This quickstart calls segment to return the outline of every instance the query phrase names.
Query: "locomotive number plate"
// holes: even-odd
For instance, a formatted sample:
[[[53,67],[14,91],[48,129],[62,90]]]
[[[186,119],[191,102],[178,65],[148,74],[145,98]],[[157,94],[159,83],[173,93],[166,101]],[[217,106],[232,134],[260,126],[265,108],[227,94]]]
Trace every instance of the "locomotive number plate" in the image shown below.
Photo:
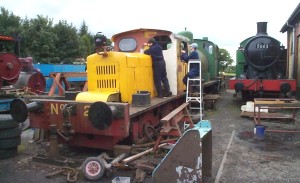
[[[268,44],[260,43],[258,44],[256,44],[256,48],[259,49],[265,49],[269,48],[269,45]]]

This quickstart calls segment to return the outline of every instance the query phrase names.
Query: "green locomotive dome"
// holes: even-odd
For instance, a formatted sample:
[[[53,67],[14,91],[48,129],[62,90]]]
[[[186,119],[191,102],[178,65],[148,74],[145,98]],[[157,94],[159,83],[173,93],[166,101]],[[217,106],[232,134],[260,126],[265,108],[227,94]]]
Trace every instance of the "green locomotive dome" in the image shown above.
[[[193,33],[189,31],[182,31],[178,33],[178,34],[188,38],[189,40],[193,40]]]

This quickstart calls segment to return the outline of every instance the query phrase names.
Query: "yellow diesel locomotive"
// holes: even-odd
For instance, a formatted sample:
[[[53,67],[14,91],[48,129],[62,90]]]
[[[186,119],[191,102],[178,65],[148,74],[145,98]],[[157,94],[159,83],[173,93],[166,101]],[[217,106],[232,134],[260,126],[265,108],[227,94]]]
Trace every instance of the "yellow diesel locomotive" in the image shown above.
[[[179,106],[185,102],[185,87],[181,80],[187,71],[187,65],[180,61],[180,55],[182,47],[188,48],[189,39],[166,30],[150,29],[136,29],[117,34],[112,37],[114,44],[114,51],[106,51],[105,40],[100,37],[99,50],[87,58],[87,71],[88,91],[79,93],[72,99],[74,92],[66,92],[66,99],[42,98],[33,98],[26,100],[15,99],[11,104],[11,113],[14,120],[22,122],[29,118],[31,127],[56,132],[61,142],[69,144],[73,146],[79,146],[102,149],[112,150],[116,144],[121,142],[140,143],[147,141],[156,134],[156,130],[160,128],[160,120]],[[147,55],[143,54],[143,49],[147,49],[144,45],[149,38],[153,38],[162,46],[171,90],[173,95],[167,98],[157,98],[153,80],[153,75],[151,57]]]

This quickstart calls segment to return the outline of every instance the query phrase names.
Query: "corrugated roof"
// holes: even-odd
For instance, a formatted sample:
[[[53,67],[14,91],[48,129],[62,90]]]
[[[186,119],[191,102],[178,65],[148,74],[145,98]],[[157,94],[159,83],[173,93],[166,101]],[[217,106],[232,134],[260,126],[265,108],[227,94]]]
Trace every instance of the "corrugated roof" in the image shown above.
[[[290,28],[292,27],[288,26],[289,25],[295,25],[300,18],[300,2],[298,5],[291,15],[287,21],[283,26],[280,31],[280,32],[284,33],[285,32]]]

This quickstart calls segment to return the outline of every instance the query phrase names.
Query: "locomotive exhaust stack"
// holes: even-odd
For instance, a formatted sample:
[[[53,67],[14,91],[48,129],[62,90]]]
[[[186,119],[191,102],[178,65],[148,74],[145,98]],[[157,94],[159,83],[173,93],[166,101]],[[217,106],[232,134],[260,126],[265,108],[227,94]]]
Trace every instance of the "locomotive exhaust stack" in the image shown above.
[[[268,35],[267,32],[267,22],[257,22],[257,35],[256,33],[257,36],[264,35]]]

